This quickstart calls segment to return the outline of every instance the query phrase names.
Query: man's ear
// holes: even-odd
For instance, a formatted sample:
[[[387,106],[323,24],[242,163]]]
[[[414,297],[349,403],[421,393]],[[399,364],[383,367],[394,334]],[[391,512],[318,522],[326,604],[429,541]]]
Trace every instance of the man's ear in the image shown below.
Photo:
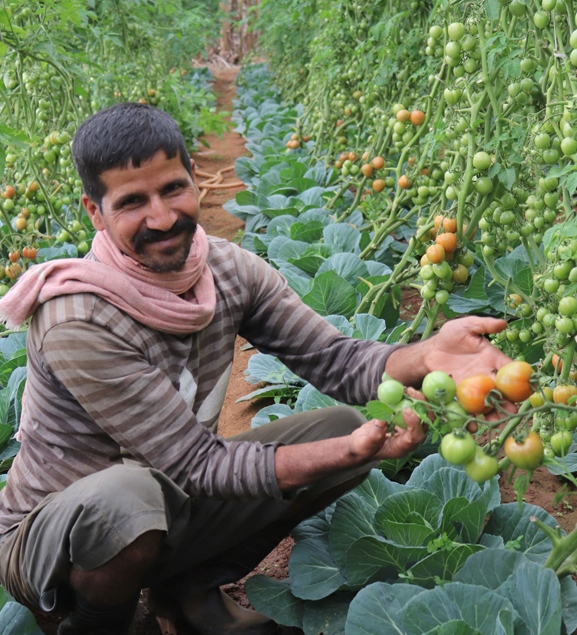
[[[82,202],[91,221],[93,226],[97,231],[101,231],[105,229],[101,211],[99,205],[91,199],[83,192],[82,198]]]

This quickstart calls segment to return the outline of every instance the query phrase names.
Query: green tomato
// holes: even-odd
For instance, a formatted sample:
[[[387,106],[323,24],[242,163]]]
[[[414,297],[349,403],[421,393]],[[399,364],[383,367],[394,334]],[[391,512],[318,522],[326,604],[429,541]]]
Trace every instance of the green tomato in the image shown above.
[[[441,456],[450,463],[457,465],[465,465],[474,458],[477,449],[477,445],[472,437],[469,433],[452,431],[443,437],[439,449]]]
[[[544,151],[543,154],[543,160],[546,164],[551,165],[557,163],[560,157],[559,151],[555,148],[551,148]]]
[[[448,35],[450,39],[454,41],[458,41],[462,39],[466,32],[466,28],[461,22],[455,22],[448,25]]]
[[[468,268],[470,268],[474,263],[474,255],[472,251],[467,250],[461,253],[458,257],[458,262]]]
[[[559,317],[555,319],[555,327],[558,332],[564,335],[571,335],[574,331],[574,325],[572,320],[568,317]]]
[[[428,373],[423,380],[421,389],[426,399],[433,403],[449,403],[455,398],[456,392],[456,385],[452,377],[443,371],[438,370]]]
[[[539,29],[545,29],[549,23],[549,17],[547,13],[543,11],[538,11],[534,14],[533,18],[535,26]]]
[[[573,440],[571,432],[567,430],[562,430],[554,433],[551,437],[551,447],[556,456],[565,456],[568,452],[572,444]]]
[[[433,270],[436,277],[442,280],[447,280],[452,278],[452,270],[450,265],[445,259],[444,261],[432,265]]]
[[[482,195],[486,195],[490,193],[493,189],[493,184],[492,180],[488,177],[480,177],[475,181],[474,186],[476,191]]]
[[[475,153],[473,160],[473,165],[476,169],[484,171],[488,169],[491,165],[491,158],[489,154],[483,151]]]
[[[459,60],[461,55],[461,46],[458,42],[450,41],[445,47],[445,54],[449,57],[454,60]]]
[[[499,470],[499,464],[497,459],[486,454],[481,447],[477,446],[476,452],[474,456],[465,466],[465,472],[474,482],[482,483],[495,476]]]
[[[561,150],[564,156],[571,156],[577,152],[577,140],[573,138],[569,137],[565,137],[561,143]]]
[[[468,413],[458,401],[452,401],[446,404],[446,409],[445,414],[448,424],[451,429],[461,428],[465,426],[468,420]]]
[[[435,297],[436,302],[440,305],[445,305],[448,301],[450,296],[449,291],[445,290],[440,290],[436,292]]]
[[[554,266],[553,272],[556,279],[561,280],[567,280],[570,272],[572,268],[572,264],[569,260]]]
[[[546,192],[551,192],[556,189],[557,189],[559,182],[557,177],[540,177],[538,182],[540,189]]]
[[[404,388],[403,384],[393,379],[389,379],[380,384],[377,392],[379,401],[391,406],[395,406],[403,400],[404,392]]]
[[[551,140],[550,135],[546,133],[541,133],[536,136],[534,140],[534,144],[538,149],[543,150],[550,148]]]
[[[573,316],[577,311],[577,299],[573,296],[564,297],[559,301],[558,308],[559,313],[564,316]]]
[[[407,427],[402,414],[403,410],[412,406],[412,402],[406,399],[402,399],[394,408],[395,414],[392,419],[393,424],[398,427],[405,428]]]

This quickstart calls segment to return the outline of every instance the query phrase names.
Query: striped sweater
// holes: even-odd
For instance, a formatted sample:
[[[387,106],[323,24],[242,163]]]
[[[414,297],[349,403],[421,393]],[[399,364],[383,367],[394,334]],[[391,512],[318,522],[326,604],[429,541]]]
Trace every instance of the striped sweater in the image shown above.
[[[280,358],[293,372],[311,382],[317,389],[348,404],[362,404],[374,397],[391,346],[347,338],[300,300],[277,271],[258,257],[222,239],[211,237],[208,262],[214,276],[217,300],[215,317],[207,328],[184,337],[158,332],[141,324],[101,298],[91,294],[60,296],[42,305],[34,315],[28,335],[28,370],[26,407],[21,422],[22,446],[8,475],[6,487],[0,492],[0,535],[15,527],[49,493],[61,490],[82,477],[130,459],[162,471],[189,495],[237,500],[282,496],[274,474],[274,452],[277,445],[229,441],[215,434],[233,362],[235,337],[240,334],[260,351]]]

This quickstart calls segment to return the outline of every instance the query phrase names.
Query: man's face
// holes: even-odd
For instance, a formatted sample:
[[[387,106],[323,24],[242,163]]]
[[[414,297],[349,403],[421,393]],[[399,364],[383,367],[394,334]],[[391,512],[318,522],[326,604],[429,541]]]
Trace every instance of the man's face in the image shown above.
[[[96,230],[106,229],[116,246],[123,252],[153,271],[164,272],[179,270],[184,264],[189,253],[198,218],[199,208],[199,192],[189,173],[185,169],[178,154],[169,160],[163,150],[159,152],[139,167],[116,168],[104,171],[100,177],[106,189],[101,208],[84,194],[83,202]]]

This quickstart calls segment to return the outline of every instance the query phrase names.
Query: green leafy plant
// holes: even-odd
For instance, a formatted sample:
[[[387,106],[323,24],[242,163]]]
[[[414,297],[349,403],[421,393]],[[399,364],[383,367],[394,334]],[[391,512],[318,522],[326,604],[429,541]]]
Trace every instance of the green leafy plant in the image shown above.
[[[470,481],[462,469],[448,464],[437,455],[428,457],[415,469],[405,486],[391,481],[375,469],[364,483],[322,513],[301,524],[294,532],[295,544],[289,562],[289,579],[283,583],[260,576],[249,579],[245,585],[252,605],[285,624],[302,627],[307,635],[316,634],[398,632],[409,633],[560,633],[563,626],[571,633],[576,627],[577,584],[569,577],[558,579],[552,569],[543,567],[552,551],[548,535],[532,519],[553,531],[557,521],[535,505],[502,504],[495,478],[481,486]]]

